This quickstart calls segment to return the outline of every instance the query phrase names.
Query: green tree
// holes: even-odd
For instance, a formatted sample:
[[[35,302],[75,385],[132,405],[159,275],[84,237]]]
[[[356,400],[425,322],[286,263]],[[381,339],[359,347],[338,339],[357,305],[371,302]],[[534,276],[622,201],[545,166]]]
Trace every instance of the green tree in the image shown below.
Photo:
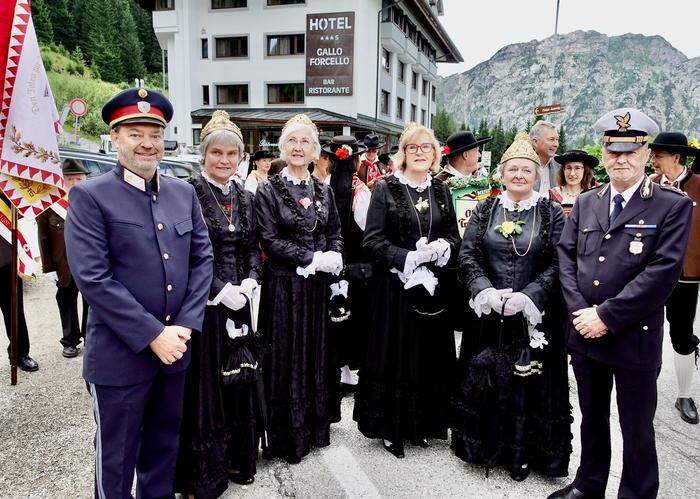
[[[130,0],[131,12],[136,24],[139,39],[143,45],[142,56],[147,72],[158,72],[162,70],[162,59],[161,48],[156,37],[153,29],[152,14],[148,11],[140,7],[136,0]]]
[[[76,47],[76,27],[74,18],[72,8],[69,8],[69,4],[68,0],[46,0],[49,6],[51,23],[53,28],[53,37],[56,44],[61,45],[72,52]]]
[[[526,124],[525,131],[529,134],[530,131],[532,126],[532,122],[528,117],[528,120]]]
[[[468,126],[467,126],[466,122],[462,121],[462,122],[459,129],[461,131],[465,131],[469,130]]]
[[[568,150],[566,136],[563,124],[561,124],[559,130],[559,147],[557,151],[558,154],[562,154]]]
[[[506,148],[511,144],[513,143],[514,139],[518,132],[518,129],[516,125],[513,125],[510,130],[507,131],[505,138]]]
[[[493,139],[490,144],[491,146],[490,148],[492,152],[492,164],[498,164],[502,155],[509,144],[506,144],[506,139],[505,132],[503,126],[502,121],[500,118],[495,126],[491,131]]]
[[[49,5],[48,7],[46,0],[33,0],[31,3],[32,18],[39,43],[49,44],[54,42],[53,33],[53,27],[51,21]]]
[[[454,121],[444,108],[438,108],[434,119],[433,120],[433,129],[438,140],[442,143],[444,143],[450,135],[454,133],[456,128]]]
[[[477,131],[477,137],[482,137],[489,136],[490,132],[488,122],[486,119],[482,119],[479,124]],[[489,150],[493,150],[490,147]]]
[[[135,78],[142,78],[146,71],[142,56],[143,46],[139,38],[136,24],[132,15],[132,11],[130,5],[134,0],[115,0],[117,9],[122,13],[117,17],[116,28],[116,34],[115,41],[120,50],[123,71],[122,76],[122,80],[132,81]]]

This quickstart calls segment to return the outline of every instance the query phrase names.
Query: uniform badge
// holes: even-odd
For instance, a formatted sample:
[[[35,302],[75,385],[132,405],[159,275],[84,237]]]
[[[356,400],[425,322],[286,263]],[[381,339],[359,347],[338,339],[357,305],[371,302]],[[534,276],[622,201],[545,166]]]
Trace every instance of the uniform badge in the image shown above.
[[[143,88],[140,88],[137,93],[140,98],[146,98],[148,94],[147,90]]]
[[[138,110],[142,113],[147,113],[150,111],[151,107],[150,103],[146,101],[138,101],[137,106]]]
[[[634,255],[638,255],[642,253],[643,249],[643,242],[640,240],[634,240],[630,242],[629,248],[629,252]]]

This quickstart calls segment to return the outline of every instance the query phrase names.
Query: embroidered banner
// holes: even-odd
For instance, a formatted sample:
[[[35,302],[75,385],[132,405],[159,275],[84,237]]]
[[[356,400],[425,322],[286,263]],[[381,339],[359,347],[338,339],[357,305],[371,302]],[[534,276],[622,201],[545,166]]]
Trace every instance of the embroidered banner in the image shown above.
[[[20,216],[33,218],[62,198],[65,193],[56,135],[60,130],[60,121],[44,68],[31,16],[29,0],[4,0],[0,5],[0,86],[2,93],[0,104],[0,188],[18,209]]]
[[[30,247],[21,231],[17,230],[18,248],[18,270],[20,274],[29,275],[34,275],[35,263],[32,256]],[[11,212],[10,208],[5,201],[0,200],[0,236],[11,244],[12,239],[11,228]]]

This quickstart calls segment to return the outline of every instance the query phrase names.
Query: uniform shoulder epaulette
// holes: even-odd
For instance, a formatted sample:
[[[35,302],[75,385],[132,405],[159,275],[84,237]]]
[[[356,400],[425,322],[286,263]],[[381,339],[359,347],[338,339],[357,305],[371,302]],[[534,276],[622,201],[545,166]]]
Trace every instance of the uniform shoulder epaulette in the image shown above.
[[[683,196],[686,196],[686,193],[679,189],[671,185],[657,184],[662,190],[665,190],[670,191]]]
[[[588,188],[581,191],[581,194],[601,188],[605,186],[607,184],[600,184]]]

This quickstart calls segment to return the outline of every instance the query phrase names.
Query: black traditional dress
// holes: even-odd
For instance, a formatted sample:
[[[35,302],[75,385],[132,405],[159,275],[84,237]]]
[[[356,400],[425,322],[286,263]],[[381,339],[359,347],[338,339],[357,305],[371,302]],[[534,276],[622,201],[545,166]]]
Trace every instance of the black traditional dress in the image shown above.
[[[422,236],[432,241],[443,238],[450,246],[450,260],[455,260],[459,241],[455,214],[448,189],[442,181],[428,178],[421,186],[411,185],[399,172],[378,182],[371,198],[364,239],[364,248],[372,257],[374,273],[371,282],[371,319],[367,352],[360,370],[360,380],[355,396],[354,418],[360,431],[368,438],[382,438],[395,443],[426,438],[447,438],[449,388],[453,374],[456,355],[454,335],[447,312],[446,267],[438,267],[433,263],[425,265],[439,281],[432,298],[421,284],[406,291],[400,276],[391,269],[403,271],[408,252],[416,249],[416,243]]]
[[[510,288],[527,296],[530,302],[524,311],[505,318],[488,307],[484,315],[467,314],[471,320],[465,325],[458,366],[458,385],[453,402],[452,446],[457,456],[466,461],[491,467],[502,465],[513,466],[518,462],[553,476],[566,476],[571,449],[571,407],[569,403],[564,310],[558,279],[558,261],[555,247],[565,223],[560,205],[533,193],[533,197],[520,204],[512,203],[505,194],[479,202],[470,220],[460,250],[460,269],[472,306],[479,314],[483,312],[480,293],[489,288],[501,289]],[[505,237],[496,229],[505,219],[520,225],[523,232],[512,239]],[[516,376],[516,362],[522,369],[523,361],[536,369],[526,376]],[[548,345],[537,344],[542,332]]]
[[[250,323],[249,307],[235,312],[221,304],[207,305],[201,335],[193,334],[191,339],[192,359],[187,374],[179,453],[176,471],[176,490],[203,498],[220,496],[228,486],[227,470],[234,470],[251,477],[255,474],[259,431],[256,426],[260,417],[255,383],[224,385],[222,381],[222,366],[232,347],[225,325],[230,318],[238,327]],[[200,203],[214,251],[214,276],[210,292],[209,303],[216,302],[226,284],[237,285],[246,277],[260,281],[261,268],[259,248],[257,244],[256,221],[252,194],[233,181],[225,185],[215,185],[201,176],[188,180],[194,187]]]
[[[329,445],[330,424],[340,420],[340,402],[335,339],[331,333],[328,309],[331,283],[338,278],[322,272],[303,278],[296,270],[312,263],[314,252],[334,251],[342,254],[343,248],[340,225],[332,191],[329,186],[309,176],[305,182],[293,178],[284,170],[259,186],[255,200],[261,245],[266,256],[261,312],[261,327],[271,347],[270,357],[266,363],[265,382],[268,404],[268,434],[270,455],[283,457],[294,463],[309,453],[311,446],[322,447]]]

